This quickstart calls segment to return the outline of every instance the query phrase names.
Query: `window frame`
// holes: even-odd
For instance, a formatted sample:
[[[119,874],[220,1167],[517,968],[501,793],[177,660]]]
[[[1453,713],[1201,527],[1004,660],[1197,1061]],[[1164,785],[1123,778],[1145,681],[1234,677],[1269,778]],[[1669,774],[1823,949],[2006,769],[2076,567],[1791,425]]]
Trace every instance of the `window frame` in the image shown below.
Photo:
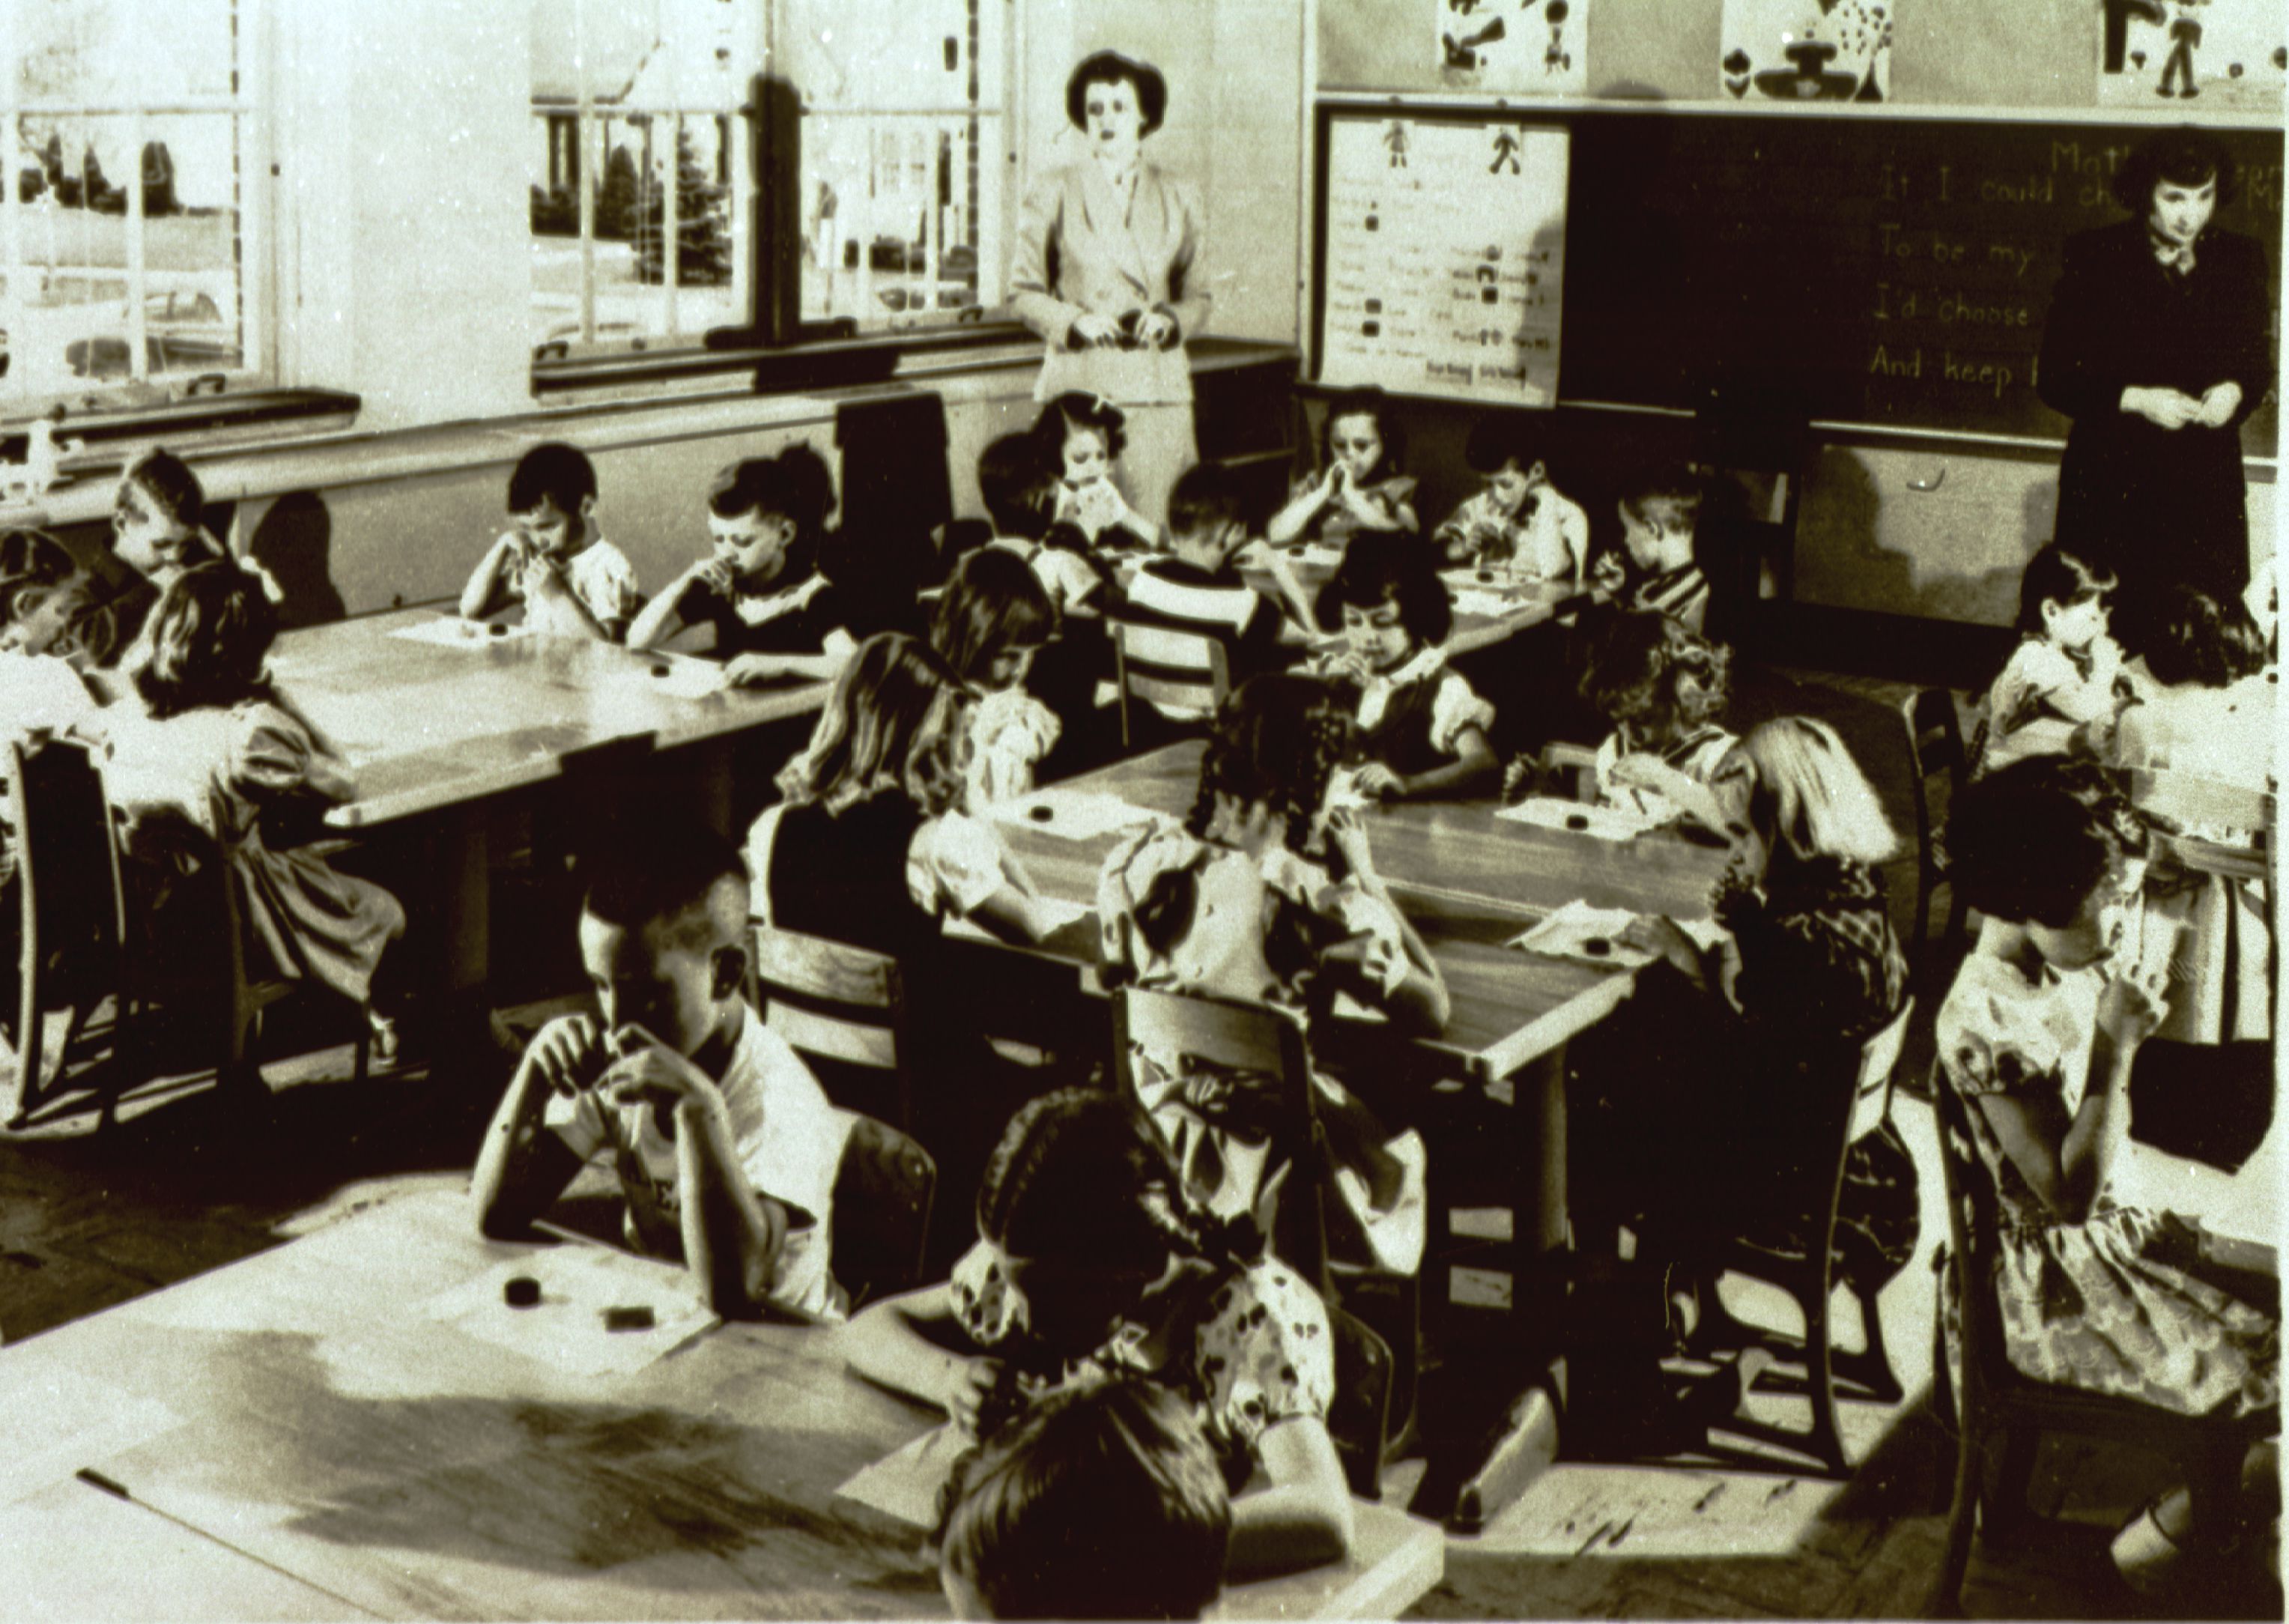
[[[1008,295],[974,319],[860,332],[849,317],[808,323],[801,317],[800,91],[764,70],[748,77],[748,96],[735,111],[744,138],[739,161],[755,179],[746,193],[753,218],[746,237],[751,265],[746,323],[708,330],[700,342],[534,358],[530,386],[536,399],[681,384],[752,372],[757,393],[856,384],[962,364],[993,351],[1017,351],[1007,359],[1021,363],[1039,356],[1040,340],[1008,311]],[[978,0],[981,5],[1001,5],[1001,199],[989,252],[1006,268],[1014,236],[1025,130],[1024,9],[1016,0]],[[764,61],[786,60],[779,42],[786,14],[776,0],[765,0]],[[883,116],[915,116],[914,109],[882,109]],[[861,109],[833,109],[836,116],[863,116]]]
[[[239,396],[277,393],[275,122],[271,72],[274,41],[269,0],[230,0],[234,36],[233,93],[115,101],[22,95],[17,6],[0,2],[0,278],[20,288],[26,262],[20,252],[27,228],[20,191],[27,152],[20,128],[23,118],[125,118],[134,161],[127,164],[124,208],[127,373],[123,377],[86,376],[61,389],[33,392],[0,384],[0,421],[25,421],[63,407],[109,418],[165,407],[207,394]],[[152,372],[145,177],[141,156],[148,143],[147,121],[171,116],[227,116],[234,120],[237,365],[197,372]],[[0,293],[0,312],[19,308],[12,297]],[[276,415],[273,402],[260,409],[263,416]],[[339,410],[339,396],[332,396],[327,410]]]

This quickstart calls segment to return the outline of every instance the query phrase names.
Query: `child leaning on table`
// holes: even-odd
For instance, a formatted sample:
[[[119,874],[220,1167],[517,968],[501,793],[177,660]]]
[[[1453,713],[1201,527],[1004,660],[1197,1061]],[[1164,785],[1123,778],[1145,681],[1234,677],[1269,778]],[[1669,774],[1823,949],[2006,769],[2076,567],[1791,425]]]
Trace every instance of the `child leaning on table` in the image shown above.
[[[959,1460],[943,1493],[945,1512],[937,1537],[941,1585],[957,1619],[1196,1620],[1221,1592],[1232,1516],[1230,1498],[1214,1455],[1198,1423],[1173,1390],[1152,1380],[1115,1376],[1074,1385],[1038,1400]]]
[[[2110,747],[2112,728],[2130,692],[2123,674],[2123,652],[2110,634],[2110,597],[2117,583],[2113,573],[2054,541],[2031,557],[2022,575],[2016,627],[2021,640],[1990,687],[1973,754],[1974,772],[1984,773],[2033,755],[2071,754],[2104,756]]]
[[[1352,1540],[1352,1500],[1326,1420],[1336,1381],[1328,1310],[1309,1283],[1263,1250],[1250,1226],[1224,1226],[1186,1204],[1167,1147],[1131,1101],[1102,1089],[1065,1089],[1028,1100],[1009,1121],[980,1181],[974,1212],[977,1240],[945,1283],[872,1305],[854,1319],[843,1340],[851,1370],[870,1380],[944,1408],[969,1435],[991,1436],[1052,1388],[1125,1372],[1172,1389],[1197,1420],[1232,1492],[1225,1571],[1236,1574],[1288,1572],[1344,1557]]]
[[[199,563],[173,579],[150,612],[129,673],[132,696],[101,714],[112,753],[108,781],[114,804],[127,819],[126,851],[141,860],[154,888],[150,922],[164,932],[177,882],[219,852],[237,892],[258,973],[315,981],[367,1008],[379,1054],[395,1054],[395,1026],[372,1003],[374,976],[387,947],[404,930],[405,915],[396,898],[377,884],[341,873],[306,846],[272,844],[294,820],[349,798],[355,786],[340,748],[269,679],[265,664],[276,632],[276,616],[264,580],[232,560]]]
[[[1488,736],[1495,713],[1461,674],[1449,668],[1442,647],[1453,627],[1448,591],[1416,539],[1384,531],[1355,533],[1340,565],[1320,595],[1320,611],[1339,610],[1344,644],[1313,657],[1305,671],[1332,683],[1352,708],[1354,760],[1350,765],[1351,784],[1361,794],[1381,799],[1459,796],[1491,777],[1497,764]]]
[[[1340,548],[1356,532],[1386,531],[1419,532],[1420,522],[1410,502],[1417,482],[1403,472],[1403,445],[1388,396],[1372,388],[1345,391],[1329,401],[1323,426],[1319,469],[1295,480],[1288,502],[1265,524],[1265,540],[1280,546],[1301,540]]]
[[[1534,453],[1527,432],[1518,417],[1505,414],[1482,417],[1472,427],[1464,450],[1467,465],[1484,480],[1483,489],[1463,501],[1432,536],[1450,564],[1487,569],[1528,579],[1581,583],[1589,558],[1589,528],[1585,512],[1551,484],[1546,463]]]
[[[994,533],[989,545],[1017,554],[1032,568],[1060,616],[1098,615],[1106,576],[1105,568],[1089,550],[1086,534],[1057,515],[1065,487],[1058,468],[1033,433],[1016,433],[997,437],[981,453],[977,471],[980,493]]]
[[[552,443],[537,445],[520,460],[508,480],[506,505],[514,527],[501,534],[481,559],[462,592],[459,610],[465,619],[482,619],[522,603],[527,625],[536,631],[608,640],[620,639],[642,601],[634,569],[621,551],[603,537],[595,522],[598,483],[590,460],[574,446]]]
[[[1624,540],[1621,550],[1602,552],[1591,570],[1592,583],[1623,609],[1648,611],[1666,615],[1697,635],[1706,628],[1711,588],[1696,556],[1696,536],[1705,501],[1701,483],[1687,473],[1641,478],[1616,506]]]
[[[1599,803],[1655,812],[1671,806],[1713,833],[1731,838],[1743,828],[1754,773],[1735,735],[1719,723],[1729,699],[1730,650],[1705,640],[1666,615],[1640,611],[1612,616],[1594,644],[1582,684],[1583,697],[1614,728],[1596,750],[1592,772]]]
[[[818,556],[829,484],[823,465],[809,445],[797,444],[772,458],[747,459],[722,469],[710,483],[707,504],[711,552],[676,577],[631,623],[627,638],[630,647],[654,648],[690,626],[710,627],[714,657],[726,662],[726,679],[738,684],[785,676],[831,681],[856,649],[849,598],[820,570]]]
[[[518,1238],[551,1207],[586,1162],[608,1154],[626,1202],[628,1241],[648,1255],[681,1259],[700,1282],[714,1313],[750,1318],[767,1308],[838,1320],[846,1300],[828,1272],[832,1194],[850,1119],[833,1108],[803,1062],[745,1003],[749,884],[737,850],[705,825],[663,821],[622,834],[591,876],[578,924],[579,949],[599,1012],[554,1020],[532,1039],[489,1127],[472,1180],[479,1227],[492,1238]]]
[[[967,708],[966,804],[972,812],[1025,796],[1033,788],[1036,766],[1060,737],[1060,719],[1025,685],[1035,657],[1058,629],[1056,609],[1033,572],[1018,556],[995,546],[966,554],[957,564],[932,613],[930,644],[953,671],[978,694]]]

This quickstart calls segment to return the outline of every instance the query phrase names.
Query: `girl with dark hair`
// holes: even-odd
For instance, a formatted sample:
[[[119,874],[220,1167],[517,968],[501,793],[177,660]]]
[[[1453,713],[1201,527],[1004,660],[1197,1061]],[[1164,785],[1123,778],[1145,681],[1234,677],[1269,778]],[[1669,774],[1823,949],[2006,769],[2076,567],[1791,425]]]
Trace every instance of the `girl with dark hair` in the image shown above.
[[[1328,401],[1321,433],[1318,469],[1295,480],[1288,502],[1265,524],[1264,539],[1276,546],[1304,540],[1340,547],[1357,531],[1419,531],[1421,522],[1410,503],[1417,481],[1404,473],[1404,442],[1387,396],[1375,388],[1344,391]]]
[[[2091,754],[2102,750],[2128,690],[2120,647],[2110,634],[2111,604],[2118,584],[2113,573],[2086,553],[2054,542],[2038,551],[2022,573],[2016,628],[2021,640],[1990,686],[1970,756],[1974,772],[1983,772],[2033,754]]]
[[[1103,933],[1102,972],[1108,980],[1304,1012],[1325,1010],[1339,992],[1410,1028],[1434,1033],[1445,1025],[1450,1001],[1437,965],[1374,868],[1364,828],[1353,812],[1324,810],[1329,777],[1349,751],[1350,724],[1334,689],[1312,678],[1272,674],[1243,684],[1216,717],[1201,766],[1198,796],[1187,823],[1142,829],[1113,850],[1100,874],[1097,912]],[[1184,1168],[1185,1196],[1224,1217],[1255,1212],[1271,1188],[1281,1103],[1257,1080],[1206,1076],[1183,1054],[1138,1053],[1133,1069],[1142,1101]],[[1413,1130],[1392,1135],[1337,1081],[1317,1075],[1317,1108],[1339,1176],[1328,1183],[1329,1244],[1337,1256],[1394,1274],[1418,1269],[1424,1239],[1424,1147]],[[1308,852],[1323,836],[1346,878]]]
[[[1136,511],[1115,482],[1114,474],[1128,444],[1127,414],[1101,396],[1068,391],[1044,404],[1033,429],[1042,457],[1061,480],[1053,517],[1059,523],[1077,530],[1093,546],[1157,547],[1161,540],[1160,527]],[[1163,489],[1158,495],[1164,508],[1170,491]]]
[[[1025,195],[1017,222],[1009,285],[1012,313],[1043,340],[1047,349],[1035,397],[1044,403],[1073,391],[1102,396],[1128,413],[1130,446],[1124,469],[1129,503],[1158,524],[1175,478],[1195,460],[1190,364],[1183,344],[1204,332],[1210,304],[1203,263],[1205,213],[1194,190],[1141,156],[1142,143],[1161,124],[1168,103],[1166,79],[1149,64],[1107,50],[1083,59],[1067,80],[1065,108],[1083,155],[1037,175]]]
[[[2115,196],[2132,219],[2070,238],[2043,337],[2037,385],[2043,401],[2074,421],[2061,467],[2056,536],[2062,542],[2113,566],[2138,604],[2153,586],[2183,580],[2221,597],[2237,596],[2249,580],[2249,538],[2240,427],[2271,388],[2275,370],[2268,341],[2272,285],[2260,243],[2213,226],[2217,211],[2235,198],[2235,165],[2221,142],[2204,132],[2173,129],[2143,143],[2115,175]]]
[[[238,895],[259,974],[314,980],[371,1007],[373,977],[388,943],[403,932],[406,916],[395,896],[376,884],[343,874],[304,846],[270,846],[280,820],[348,799],[355,788],[340,748],[268,679],[265,663],[276,631],[276,614],[259,579],[231,561],[195,564],[172,580],[152,612],[132,682],[143,714],[122,705],[107,713],[111,798],[129,820],[128,851],[154,860],[163,903],[174,871],[201,860],[204,845],[219,847]],[[394,1053],[395,1026],[377,1012],[371,1016],[379,1053]],[[187,852],[175,832],[187,825],[202,839]]]
[[[976,1200],[977,1244],[958,1262],[949,1283],[873,1305],[854,1318],[843,1337],[850,1368],[881,1385],[942,1406],[972,1436],[987,1435],[1051,1386],[1128,1371],[1167,1385],[1190,1404],[1233,1489],[1227,1564],[1233,1572],[1280,1572],[1342,1557],[1351,1540],[1350,1494],[1325,1421],[1336,1380],[1328,1313],[1314,1290],[1288,1266],[1264,1254],[1248,1226],[1222,1225],[1187,1204],[1167,1148],[1133,1102],[1101,1091],[1065,1090],[1038,1097],[1017,1110],[989,1161]],[[1236,1492],[1260,1473],[1264,1487]]]
[[[856,649],[847,598],[818,567],[822,532],[832,499],[831,481],[816,452],[798,443],[772,458],[749,459],[725,468],[712,480],[708,495],[709,555],[693,564],[634,617],[626,636],[629,647],[655,648],[691,626],[711,628],[714,657],[727,662],[726,677],[735,683],[753,683],[786,676],[831,680]]]
[[[1947,836],[1952,881],[1982,919],[1979,936],[1937,1016],[1939,1083],[1960,1099],[1972,1142],[1957,1149],[1982,1164],[2000,1209],[1994,1289],[2008,1362],[2030,1379],[2112,1395],[2187,1415],[2262,1417],[2278,1408],[2278,1283],[2207,1263],[2198,1226],[2177,1215],[2117,1205],[2108,1184],[2130,1125],[2129,1085],[2135,1053],[2165,1018],[2161,974],[2118,952],[2143,882],[2147,831],[2102,767],[2051,757],[2018,762],[1971,785],[1952,810]],[[2116,1557],[2134,1581],[2157,1580],[2192,1540],[2221,1544],[2229,1531],[2196,1528],[2182,1489],[2151,1506],[2116,1541]]]
[[[1349,774],[1352,788],[1368,796],[1401,798],[1460,796],[1494,774],[1497,763],[1487,735],[1495,715],[1462,675],[1448,668],[1443,646],[1453,625],[1449,593],[1418,542],[1386,531],[1357,534],[1320,597],[1321,612],[1339,611],[1345,644],[1312,659],[1308,674],[1333,682],[1352,706],[1356,743]]]

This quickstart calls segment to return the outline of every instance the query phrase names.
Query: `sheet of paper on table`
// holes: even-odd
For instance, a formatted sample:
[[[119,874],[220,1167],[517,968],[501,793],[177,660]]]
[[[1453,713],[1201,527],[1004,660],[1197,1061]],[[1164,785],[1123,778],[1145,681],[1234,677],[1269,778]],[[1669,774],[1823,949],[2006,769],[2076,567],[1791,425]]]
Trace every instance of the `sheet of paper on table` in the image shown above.
[[[945,1423],[854,1474],[834,1490],[837,1496],[871,1508],[923,1530],[934,1528],[938,1521],[938,1495],[956,1460],[969,1446],[969,1439],[951,1423]]]
[[[1664,801],[1658,811],[1640,812],[1621,807],[1595,804],[1551,796],[1534,796],[1499,810],[1495,817],[1564,832],[1583,834],[1594,838],[1615,842],[1630,839],[1675,820],[1680,815],[1675,806]]]
[[[1511,596],[1495,590],[1473,588],[1456,590],[1453,600],[1455,611],[1458,613],[1495,618],[1519,612],[1529,606],[1529,600]]]
[[[31,1378],[11,1392],[15,1402],[0,1410],[0,1505],[12,1502],[46,1484],[68,1477],[80,1467],[127,1451],[178,1426],[179,1418],[164,1404],[60,1365]]]
[[[604,1246],[567,1244],[514,1258],[420,1305],[423,1315],[481,1340],[520,1352],[570,1374],[586,1376],[633,1374],[721,1322],[700,1302],[682,1272]],[[605,1327],[606,1309],[649,1308],[656,1322],[649,1329],[615,1332]],[[539,1282],[540,1301],[529,1308],[512,1308],[504,1299],[506,1282],[521,1276]]]
[[[1623,944],[1621,934],[1639,916],[1623,908],[1599,908],[1577,900],[1560,908],[1531,929],[1511,940],[1506,945],[1550,956],[1567,958],[1591,964],[1637,969],[1653,962],[1656,955]],[[1705,951],[1725,933],[1712,920],[1678,921],[1680,929]]]
[[[1090,904],[1047,896],[1036,896],[1033,901],[1034,911],[1047,919],[1050,933],[1060,932],[1093,914]],[[943,929],[948,936],[995,943],[1001,940],[979,925],[960,916],[949,916]]]
[[[1064,839],[1089,840],[1163,820],[1162,814],[1134,805],[1108,794],[1047,788],[993,806],[990,815],[998,820]]]
[[[666,652],[653,652],[650,657],[652,663],[614,674],[611,682],[683,699],[701,699],[722,691],[725,686],[724,667],[715,661]]]
[[[526,626],[466,620],[455,615],[442,615],[436,619],[401,628],[387,634],[391,637],[444,646],[473,648],[512,640],[533,635]]]

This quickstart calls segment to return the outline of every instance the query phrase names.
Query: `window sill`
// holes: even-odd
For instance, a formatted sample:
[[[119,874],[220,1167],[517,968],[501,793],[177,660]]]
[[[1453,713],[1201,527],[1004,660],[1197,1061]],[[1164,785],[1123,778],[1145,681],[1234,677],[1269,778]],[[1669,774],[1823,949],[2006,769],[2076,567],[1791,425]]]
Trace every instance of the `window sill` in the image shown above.
[[[274,432],[276,425],[293,422],[316,432],[346,427],[354,421],[361,404],[358,396],[332,390],[272,389],[213,394],[122,407],[112,411],[84,411],[68,416],[59,430],[60,438],[83,440],[91,453],[100,448],[108,452],[127,444],[169,444],[192,436],[207,444],[245,429]],[[29,418],[0,419],[0,459],[20,462],[25,453]]]

